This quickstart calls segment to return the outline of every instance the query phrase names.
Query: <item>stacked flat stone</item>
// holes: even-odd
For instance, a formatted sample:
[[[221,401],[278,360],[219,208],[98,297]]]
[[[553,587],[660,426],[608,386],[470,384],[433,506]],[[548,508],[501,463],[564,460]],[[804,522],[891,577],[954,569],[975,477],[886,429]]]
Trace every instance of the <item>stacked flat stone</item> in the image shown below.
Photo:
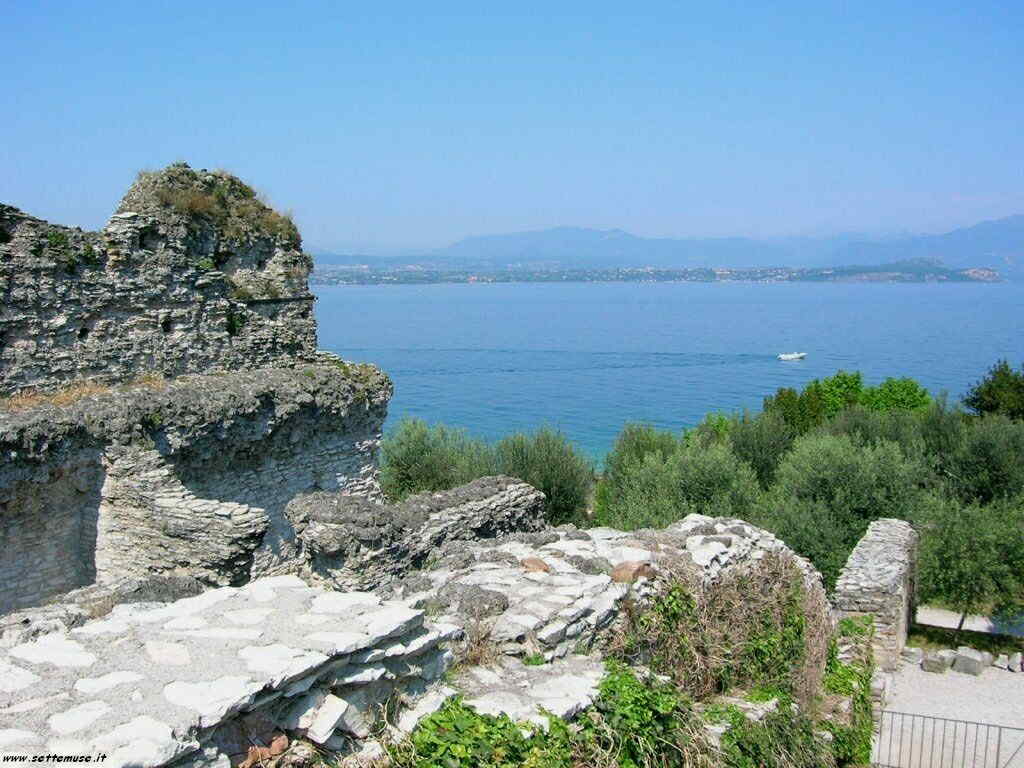
[[[914,612],[914,591],[918,536],[911,525],[904,521],[886,518],[873,521],[849,557],[837,581],[833,596],[836,618],[870,615],[874,621],[875,662],[879,669],[890,672],[896,668],[906,641],[907,634]]]
[[[364,592],[335,593],[309,587],[294,575],[257,580],[242,588],[224,587],[158,607],[122,607],[105,619],[88,623],[68,633],[53,633],[6,650],[0,657],[0,750],[9,753],[107,754],[104,765],[214,764],[227,767],[238,720],[245,718],[336,747],[347,738],[366,738],[376,707],[398,689],[411,696],[428,692],[454,658],[444,644],[460,635],[459,627],[424,621],[423,613]]]
[[[88,232],[52,224],[0,203],[0,335],[6,340],[0,351],[0,394],[7,395],[27,387],[50,389],[81,379],[118,383],[155,371],[170,376],[219,370],[227,371],[311,361],[316,352],[316,325],[307,280],[313,261],[301,251],[301,238],[291,223],[256,199],[251,188],[225,172],[196,171],[181,163],[156,172],[140,174],[102,231]]]
[[[0,541],[8,544],[0,550],[0,613],[40,604],[45,599],[95,582],[106,584],[163,573],[181,573],[213,585],[237,584],[251,578],[297,570],[300,557],[295,530],[284,510],[295,497],[314,488],[379,498],[376,455],[393,385],[377,368],[311,364],[301,368],[273,368],[227,374],[182,377],[162,386],[138,386],[85,399],[63,408],[45,407],[0,416]]]
[[[437,565],[412,579],[396,592],[410,606],[428,606],[443,612],[443,620],[463,625],[471,621],[486,622],[492,639],[506,655],[542,654],[547,661],[565,656],[573,650],[592,646],[600,632],[613,622],[627,593],[644,596],[652,582],[648,577],[663,567],[686,567],[709,583],[731,568],[753,564],[771,553],[789,553],[804,573],[806,587],[819,595],[821,605],[826,605],[820,576],[807,561],[796,556],[774,535],[738,520],[692,514],[665,529],[624,532],[606,528],[579,530],[570,527],[516,535],[450,549]]]

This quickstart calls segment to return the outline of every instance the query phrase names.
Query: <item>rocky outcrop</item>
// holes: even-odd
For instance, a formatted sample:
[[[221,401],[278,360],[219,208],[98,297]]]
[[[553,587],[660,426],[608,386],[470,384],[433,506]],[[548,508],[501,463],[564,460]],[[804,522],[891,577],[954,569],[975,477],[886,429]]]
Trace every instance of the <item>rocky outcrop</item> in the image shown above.
[[[62,407],[46,406],[0,416],[0,614],[91,583],[114,586],[128,579],[145,580],[155,575],[187,576],[208,585],[239,584],[262,575],[293,571],[301,564],[296,532],[284,510],[298,495],[321,489],[378,498],[376,455],[392,385],[377,368],[338,363],[185,377],[159,384],[118,388]]]
[[[323,492],[299,497],[288,506],[287,514],[296,530],[307,558],[307,566],[311,579],[322,580],[337,589],[376,589],[390,585],[410,571],[422,568],[429,558],[436,557],[452,542],[492,538],[515,531],[536,530],[544,526],[544,495],[525,483],[508,477],[486,477],[451,491],[419,494],[398,505],[384,506],[363,497]]]
[[[75,381],[126,382],[138,377],[258,368],[313,360],[316,353],[316,330],[307,278],[312,266],[292,220],[267,207],[245,183],[222,171],[197,171],[178,163],[158,172],[141,173],[105,227],[100,232],[85,232],[44,222],[8,205],[0,205],[0,397],[28,388],[54,390]]]

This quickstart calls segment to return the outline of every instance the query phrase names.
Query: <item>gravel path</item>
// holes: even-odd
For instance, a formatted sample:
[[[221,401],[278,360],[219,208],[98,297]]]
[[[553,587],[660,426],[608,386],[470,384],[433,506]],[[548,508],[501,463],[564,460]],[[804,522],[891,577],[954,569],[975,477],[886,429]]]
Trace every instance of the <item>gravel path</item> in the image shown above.
[[[1000,749],[1000,768],[1024,768],[1024,674],[990,668],[977,677],[950,671],[944,674],[927,673],[915,665],[903,663],[894,676],[892,690],[885,707],[886,711],[998,725],[1022,729],[1018,731],[1003,731]],[[980,768],[995,767],[996,744],[999,737],[997,730],[962,726],[915,718],[886,715],[882,723],[882,732],[876,740],[875,760],[878,764],[906,768],[925,768],[965,763]],[[930,761],[919,757],[921,751],[936,758]],[[947,742],[942,760],[938,760],[938,753],[943,753],[943,735]],[[1007,761],[1016,748],[1021,747],[1011,761]]]

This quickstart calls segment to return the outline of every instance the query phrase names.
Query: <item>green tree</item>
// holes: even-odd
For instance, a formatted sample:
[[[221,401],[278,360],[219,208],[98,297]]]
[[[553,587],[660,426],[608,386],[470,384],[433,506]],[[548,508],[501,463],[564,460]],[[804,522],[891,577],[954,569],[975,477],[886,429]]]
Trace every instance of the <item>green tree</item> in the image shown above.
[[[446,490],[480,477],[496,473],[496,464],[493,450],[483,442],[469,437],[466,432],[441,425],[430,426],[421,419],[405,419],[384,439],[382,447],[381,485],[386,496],[393,501],[399,501],[418,492]]]
[[[1003,359],[994,364],[985,377],[971,387],[963,401],[966,407],[976,414],[1000,414],[1015,420],[1024,420],[1024,363],[1019,372],[1013,370],[1007,360]]]
[[[1024,423],[996,414],[971,421],[963,431],[959,443],[946,459],[945,468],[947,481],[955,494],[965,503],[975,501],[984,504],[998,498],[1013,496],[1024,492]]]
[[[920,599],[939,600],[953,606],[961,615],[959,630],[967,614],[976,612],[1017,613],[1024,589],[1024,496],[984,506],[973,504],[963,506],[950,499],[932,498],[921,516],[920,525],[922,533],[918,572]]]
[[[881,517],[905,518],[912,514],[921,495],[919,480],[922,474],[921,461],[906,457],[898,445],[884,441],[874,445],[858,445],[847,436],[814,433],[799,438],[779,466],[761,517],[765,524],[799,553],[809,557],[830,584],[834,583],[842,564],[871,521]]]
[[[574,447],[561,432],[549,427],[543,427],[531,435],[515,434],[500,440],[494,448],[495,464],[500,473],[518,478],[545,493],[548,521],[556,525],[568,522],[581,522],[593,482],[593,464]]]
[[[860,397],[860,403],[866,408],[876,411],[889,411],[898,410],[913,411],[925,409],[931,403],[931,399],[926,389],[913,378],[887,378],[881,385],[863,390]]]
[[[783,457],[790,449],[796,437],[796,432],[778,412],[766,412],[754,415],[745,412],[742,416],[737,417],[729,433],[730,440],[733,451],[738,458],[744,461],[754,470],[762,487],[767,489],[774,478],[777,467]]]
[[[673,454],[679,445],[679,440],[670,432],[658,430],[649,425],[634,423],[627,423],[617,437],[612,450],[605,459],[604,470],[595,492],[594,513],[602,519],[606,519],[611,507],[622,502],[626,482],[633,471],[633,467],[644,459],[647,455],[652,454],[663,460]]]

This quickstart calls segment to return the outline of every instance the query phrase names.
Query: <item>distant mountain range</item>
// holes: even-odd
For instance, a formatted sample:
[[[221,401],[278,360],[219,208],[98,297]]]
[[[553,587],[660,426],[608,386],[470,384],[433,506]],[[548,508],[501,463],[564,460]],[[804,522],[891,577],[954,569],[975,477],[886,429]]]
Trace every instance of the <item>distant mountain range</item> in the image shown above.
[[[776,266],[821,267],[852,265],[874,265],[925,259],[954,269],[993,268],[1009,279],[1024,280],[1024,214],[957,229],[941,235],[911,235],[877,241],[848,235],[824,238],[800,237],[759,240],[747,238],[643,238],[618,229],[608,230],[562,227],[530,232],[477,236],[464,239],[442,249],[417,256],[383,258],[353,255],[317,255],[319,264],[367,264],[371,266],[393,266],[404,263],[436,267],[489,270],[518,269],[595,269],[617,267],[693,268],[698,267],[727,267],[742,268]]]

